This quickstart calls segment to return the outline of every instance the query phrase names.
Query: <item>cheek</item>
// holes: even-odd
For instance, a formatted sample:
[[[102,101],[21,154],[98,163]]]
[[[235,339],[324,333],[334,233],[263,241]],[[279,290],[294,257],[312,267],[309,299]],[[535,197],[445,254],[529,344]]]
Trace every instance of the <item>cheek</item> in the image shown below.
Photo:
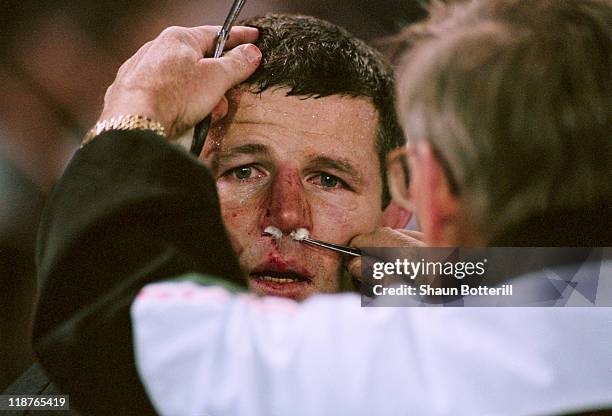
[[[341,244],[345,244],[356,235],[371,232],[382,223],[382,212],[379,201],[369,201],[363,197],[363,200],[355,201],[355,209],[348,209],[332,204],[319,204],[313,208],[313,216],[314,228],[313,237]]]
[[[222,207],[228,210],[233,209],[237,210],[242,208],[249,207],[249,209],[253,209],[265,197],[266,185],[263,181],[252,184],[232,184],[217,180],[217,189]]]
[[[312,188],[307,191],[309,195],[309,203],[313,206],[319,207],[333,211],[346,213],[355,211],[359,209],[359,202],[360,198],[354,194],[346,191],[335,193]]]
[[[239,256],[244,249],[249,247],[254,239],[259,237],[258,232],[258,219],[262,214],[263,207],[259,204],[255,203],[236,205],[231,202],[227,203],[221,197],[221,212],[223,221],[234,249]]]

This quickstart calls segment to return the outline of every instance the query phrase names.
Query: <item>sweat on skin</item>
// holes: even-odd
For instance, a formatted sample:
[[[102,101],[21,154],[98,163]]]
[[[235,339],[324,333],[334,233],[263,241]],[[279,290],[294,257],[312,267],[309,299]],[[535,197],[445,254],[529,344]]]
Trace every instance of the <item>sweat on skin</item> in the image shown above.
[[[377,111],[367,99],[333,95],[316,99],[288,95],[285,88],[270,89],[255,95],[244,88],[238,88],[229,93],[227,116],[214,124],[201,157],[211,168],[217,182],[223,219],[251,290],[260,294],[283,296],[300,300],[315,292],[333,292],[338,291],[343,259],[337,254],[304,245],[287,237],[291,232],[300,228],[307,230],[311,237],[343,245],[356,235],[370,232],[383,225],[383,211],[381,207],[382,180],[375,142],[378,119]],[[282,277],[293,275],[299,278],[289,284],[263,280],[262,276]],[[272,238],[263,231],[270,226],[278,228],[285,237],[280,239]]]

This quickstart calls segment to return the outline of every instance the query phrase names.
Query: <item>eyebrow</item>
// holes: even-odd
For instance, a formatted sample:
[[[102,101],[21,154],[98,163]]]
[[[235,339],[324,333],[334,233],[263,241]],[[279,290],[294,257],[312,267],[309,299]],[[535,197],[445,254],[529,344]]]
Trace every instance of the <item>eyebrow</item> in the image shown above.
[[[213,171],[217,171],[220,164],[226,162],[231,159],[241,155],[260,154],[267,155],[271,154],[267,146],[260,144],[246,144],[239,146],[235,147],[225,150],[219,151],[215,153],[211,162],[211,166]]]
[[[363,181],[363,177],[348,159],[342,158],[336,158],[320,155],[312,158],[308,163],[307,167],[310,169],[329,169],[338,171],[348,175],[350,180],[356,185],[361,185]],[[266,145],[258,144],[247,144],[238,146],[225,150],[216,152],[213,157],[211,164],[213,172],[217,171],[220,164],[241,155],[259,154],[267,156],[271,154],[270,150]]]
[[[324,156],[316,156],[308,162],[308,167],[312,169],[330,169],[345,173],[355,183],[359,185],[363,182],[362,176],[349,160],[344,158],[335,158]]]

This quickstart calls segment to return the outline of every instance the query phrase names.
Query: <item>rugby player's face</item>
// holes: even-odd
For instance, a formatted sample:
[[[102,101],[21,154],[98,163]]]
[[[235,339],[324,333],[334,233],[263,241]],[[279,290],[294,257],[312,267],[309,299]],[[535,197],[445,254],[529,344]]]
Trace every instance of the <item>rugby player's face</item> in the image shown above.
[[[375,147],[377,112],[370,102],[362,98],[331,96],[318,99],[288,96],[285,89],[269,89],[258,95],[242,90],[234,91],[230,97],[228,116],[213,126],[201,157],[210,166],[217,183],[223,219],[251,290],[259,294],[281,296],[301,300],[313,293],[338,291],[342,271],[342,258],[337,254],[294,241],[288,235],[297,228],[307,228],[312,238],[345,245],[355,235],[370,232],[381,225],[383,214],[381,207],[382,182],[378,155]],[[277,227],[285,234],[279,241],[263,233],[267,226]]]

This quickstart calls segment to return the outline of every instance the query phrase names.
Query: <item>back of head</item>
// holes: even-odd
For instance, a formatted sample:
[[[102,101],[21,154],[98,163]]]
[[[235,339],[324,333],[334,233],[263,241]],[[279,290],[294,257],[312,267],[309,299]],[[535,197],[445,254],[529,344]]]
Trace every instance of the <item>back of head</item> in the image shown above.
[[[325,21],[309,16],[270,14],[245,20],[241,24],[257,27],[260,33],[257,45],[262,52],[262,61],[258,69],[245,83],[253,87],[253,92],[261,92],[269,88],[287,87],[290,95],[310,97],[314,98],[337,95],[369,99],[378,112],[379,119],[376,143],[383,178],[386,182],[385,168],[386,156],[388,152],[404,143],[404,137],[397,120],[394,108],[394,89],[393,72],[380,54],[342,28]],[[389,201],[389,195],[385,185],[383,192],[383,206]]]
[[[434,1],[429,20],[408,29],[402,36],[412,47],[404,58],[399,79],[399,113],[408,141],[427,140],[443,162],[449,182],[479,231],[493,245],[610,245],[610,227],[602,234],[603,221],[610,223],[612,207],[612,4],[606,0],[472,0],[446,4]]]

